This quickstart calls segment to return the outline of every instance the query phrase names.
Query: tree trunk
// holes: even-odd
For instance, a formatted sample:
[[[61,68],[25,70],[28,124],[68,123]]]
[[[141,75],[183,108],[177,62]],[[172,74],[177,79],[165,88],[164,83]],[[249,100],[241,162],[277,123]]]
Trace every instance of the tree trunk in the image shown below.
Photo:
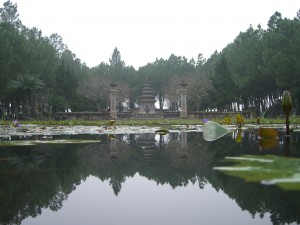
[[[198,102],[196,102],[196,111],[200,111],[200,103]]]
[[[163,108],[163,99],[160,95],[159,98],[159,105],[161,111]]]
[[[17,98],[16,98],[15,102],[16,100],[16,106],[15,117],[18,121],[19,120],[19,116],[20,104],[20,100],[21,99]]]

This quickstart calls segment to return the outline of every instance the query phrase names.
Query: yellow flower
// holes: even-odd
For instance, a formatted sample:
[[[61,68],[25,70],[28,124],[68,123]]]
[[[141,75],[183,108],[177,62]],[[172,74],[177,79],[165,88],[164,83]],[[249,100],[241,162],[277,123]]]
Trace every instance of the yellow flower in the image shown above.
[[[237,114],[236,117],[236,121],[239,128],[241,127],[244,122],[244,118],[239,114]]]
[[[229,125],[232,124],[232,120],[231,117],[224,117],[224,123],[225,125]]]

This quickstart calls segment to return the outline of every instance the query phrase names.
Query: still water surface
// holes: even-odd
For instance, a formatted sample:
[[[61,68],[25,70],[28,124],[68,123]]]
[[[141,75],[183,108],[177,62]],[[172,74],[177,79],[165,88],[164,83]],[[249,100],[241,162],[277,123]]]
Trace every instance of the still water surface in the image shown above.
[[[165,224],[229,224],[233,225],[248,224],[300,224],[300,191],[284,191],[274,186],[266,186],[256,183],[248,183],[238,178],[225,175],[212,168],[219,165],[225,156],[238,156],[244,154],[262,155],[267,154],[285,155],[284,143],[280,141],[276,147],[271,149],[261,149],[255,134],[248,132],[243,133],[241,141],[237,143],[235,135],[230,134],[214,142],[205,142],[199,132],[176,132],[163,136],[152,134],[143,134],[117,135],[113,138],[106,135],[94,135],[58,136],[53,138],[63,138],[96,139],[102,141],[98,143],[82,144],[44,144],[32,146],[8,147],[0,147],[0,224],[45,225],[58,224]],[[291,139],[289,156],[299,157],[300,141],[300,133],[294,133]]]

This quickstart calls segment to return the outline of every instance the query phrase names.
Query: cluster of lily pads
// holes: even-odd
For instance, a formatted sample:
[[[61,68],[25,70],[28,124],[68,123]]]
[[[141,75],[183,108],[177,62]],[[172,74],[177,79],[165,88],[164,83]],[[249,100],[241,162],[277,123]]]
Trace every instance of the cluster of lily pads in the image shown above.
[[[262,156],[244,155],[246,156],[234,157],[225,157],[225,162],[233,162],[236,164],[232,166],[215,167],[214,169],[222,172],[228,175],[236,176],[252,182],[259,182],[265,185],[275,185],[286,190],[293,190],[300,191],[300,159],[296,158],[290,158],[271,155]],[[263,149],[268,149],[275,148],[278,144],[279,134],[278,129],[267,127],[258,127],[258,131],[259,147]],[[203,138],[207,141],[213,141],[222,137],[230,132],[231,132],[228,128],[213,121],[206,120],[203,127]],[[289,142],[289,139],[285,140]]]
[[[237,163],[232,166],[216,167],[213,169],[221,171],[226,174],[239,177],[245,179],[246,181],[259,182],[265,185],[275,185],[286,190],[293,190],[300,191],[300,158],[290,158],[271,155],[262,156],[244,155],[246,156],[234,157],[225,157],[225,162],[232,162]],[[269,147],[273,147],[277,145],[279,136],[278,129],[271,128],[259,127],[258,130],[258,135],[260,143],[260,146]],[[204,139],[211,141],[224,135],[230,131],[222,126],[213,122],[207,122],[204,124],[203,133]],[[285,91],[282,98],[282,108],[286,116],[286,141],[288,145],[290,135],[289,124],[289,117],[292,110],[292,101],[289,92]]]

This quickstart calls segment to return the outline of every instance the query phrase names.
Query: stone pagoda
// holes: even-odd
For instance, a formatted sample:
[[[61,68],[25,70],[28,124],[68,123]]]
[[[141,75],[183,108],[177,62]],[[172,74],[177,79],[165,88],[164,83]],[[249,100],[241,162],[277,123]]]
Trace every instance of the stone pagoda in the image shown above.
[[[142,90],[138,103],[140,107],[139,112],[139,114],[156,114],[155,107],[155,105],[154,105],[156,101],[155,99],[155,95],[153,91],[152,90],[151,85],[147,83],[146,82],[143,86]]]

